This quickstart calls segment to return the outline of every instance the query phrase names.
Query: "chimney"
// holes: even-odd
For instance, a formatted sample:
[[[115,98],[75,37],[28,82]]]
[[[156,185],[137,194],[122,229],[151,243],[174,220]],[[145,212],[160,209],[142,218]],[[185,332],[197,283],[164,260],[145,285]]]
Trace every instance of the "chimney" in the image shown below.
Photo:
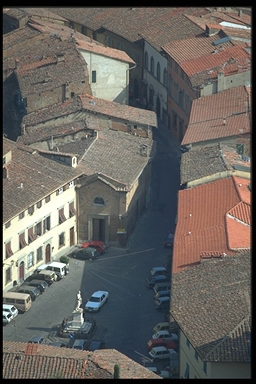
[[[221,71],[219,71],[217,77],[217,92],[220,92],[224,90],[224,73]]]
[[[17,69],[21,66],[20,65],[19,59],[15,58],[15,69]]]
[[[242,9],[239,9],[238,14],[239,17],[241,17],[243,12]]]

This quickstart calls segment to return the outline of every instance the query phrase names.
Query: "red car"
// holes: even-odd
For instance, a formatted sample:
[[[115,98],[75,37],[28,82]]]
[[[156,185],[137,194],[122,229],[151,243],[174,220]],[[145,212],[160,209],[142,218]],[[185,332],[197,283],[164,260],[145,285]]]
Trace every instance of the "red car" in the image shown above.
[[[173,341],[167,341],[163,339],[160,338],[156,339],[150,339],[147,343],[147,347],[149,352],[152,348],[162,346],[166,347],[168,349],[172,349],[176,350],[177,348],[177,344]]]
[[[101,254],[103,254],[107,250],[109,246],[104,243],[105,242],[99,241],[87,241],[89,242],[84,242],[81,246],[81,248],[85,248],[90,247],[94,248]]]

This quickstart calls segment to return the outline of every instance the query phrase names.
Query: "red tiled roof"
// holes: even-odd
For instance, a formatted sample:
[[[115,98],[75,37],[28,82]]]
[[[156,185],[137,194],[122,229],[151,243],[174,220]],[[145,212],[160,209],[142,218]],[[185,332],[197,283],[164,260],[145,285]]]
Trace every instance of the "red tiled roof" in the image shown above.
[[[191,110],[189,123],[181,144],[184,145],[197,142],[238,135],[251,132],[250,111],[250,100],[245,86],[239,86],[211,95],[198,99],[193,100]]]
[[[109,57],[126,62],[133,64],[135,64],[135,63],[124,51],[108,47],[100,46],[97,44],[80,40],[81,39],[76,39],[77,44],[78,44],[77,48],[86,50],[96,54]]]
[[[240,178],[229,177],[188,189],[179,191],[178,198],[178,220],[175,232],[172,269],[173,273],[177,273],[189,267],[200,263],[200,255],[204,254],[213,255],[220,255],[224,253],[229,256],[234,254],[233,248],[250,248],[249,225],[234,225],[235,220],[229,218],[230,212],[248,220],[249,212],[247,208],[242,211],[238,205],[241,201],[237,189],[237,179],[243,182],[243,185],[248,187],[249,180]],[[245,238],[240,237],[241,227]],[[242,240],[239,243],[238,239]]]
[[[215,70],[213,76],[216,77],[216,67],[222,68],[225,75],[227,75],[233,72],[238,72],[242,70],[249,70],[251,63],[251,55],[244,49],[245,45],[241,44],[220,50],[216,50],[216,53],[213,51],[209,54],[199,57],[195,59],[188,60],[180,64],[181,67],[185,73],[189,76],[193,75],[206,70],[210,73],[210,70]]]

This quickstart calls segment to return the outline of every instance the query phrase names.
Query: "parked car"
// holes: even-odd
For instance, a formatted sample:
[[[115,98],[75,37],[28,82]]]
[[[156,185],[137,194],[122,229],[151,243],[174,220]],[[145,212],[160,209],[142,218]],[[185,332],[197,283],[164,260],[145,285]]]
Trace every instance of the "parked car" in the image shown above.
[[[170,297],[170,290],[165,290],[161,291],[161,290],[157,292],[154,296],[154,300],[157,300],[158,298],[165,297]]]
[[[46,288],[48,287],[48,283],[46,281],[42,280],[37,280],[35,279],[27,283],[28,286],[32,286],[37,287],[40,291],[41,293],[45,292]]]
[[[169,275],[170,273],[167,269],[167,268],[162,266],[160,267],[153,267],[150,272],[150,277],[152,277],[160,275]]]
[[[109,293],[105,291],[98,291],[93,293],[87,302],[85,306],[85,310],[91,312],[98,312],[103,305],[108,301]]]
[[[87,247],[85,248],[80,248],[74,251],[72,255],[74,259],[75,258],[84,260],[88,260],[91,261],[95,260],[99,258],[100,254],[95,248]]]
[[[153,289],[154,285],[160,282],[170,282],[170,277],[165,275],[159,275],[151,278],[150,277],[146,279],[146,284],[148,287]]]
[[[157,324],[155,324],[157,325],[153,327],[153,330],[155,334],[157,331],[164,330],[169,330],[170,325],[169,322],[161,322]]]
[[[74,349],[82,350],[86,350],[87,342],[87,340],[85,339],[75,339],[72,347]]]
[[[169,309],[170,307],[170,296],[162,296],[164,297],[160,297],[154,300],[154,302],[155,308],[161,311],[164,311]]]
[[[87,345],[86,349],[89,351],[93,351],[101,349],[104,349],[105,347],[105,342],[101,340],[90,340]]]
[[[155,362],[160,360],[173,358],[177,358],[178,356],[177,352],[173,349],[167,349],[167,348],[163,346],[159,346],[159,347],[152,348],[149,352],[149,355]]]
[[[17,308],[13,305],[7,304],[3,304],[3,311],[5,312],[9,312],[12,316],[14,319],[18,314],[19,313]]]
[[[174,341],[170,341],[163,339],[150,339],[147,343],[147,348],[149,351],[153,348],[157,347],[162,346],[166,347],[168,349],[172,349],[176,350],[177,346],[175,342]]]
[[[157,367],[151,366],[153,367],[146,367],[146,368],[155,373],[164,379],[170,378],[171,377],[170,372],[169,370],[162,370]]]
[[[11,313],[9,312],[3,311],[3,325],[7,325],[9,323],[13,320],[13,317]]]
[[[159,282],[161,283],[156,283],[153,288],[153,289],[155,293],[156,294],[161,291],[166,290],[170,291],[171,284],[169,283],[171,282]]]
[[[166,330],[160,330],[162,331],[158,331],[152,335],[152,339],[164,339],[170,341],[174,341],[178,340],[178,336],[174,333],[170,333]]]
[[[168,247],[172,248],[173,246],[174,239],[174,235],[171,233],[169,233],[165,239],[164,243],[164,247]]]
[[[47,345],[51,346],[62,347],[67,347],[66,344],[65,344],[61,342],[55,341],[56,342],[52,342]]]
[[[36,336],[31,337],[28,342],[28,343],[41,344],[45,344],[45,340],[44,340],[43,336],[39,335],[34,335]]]
[[[87,241],[89,242],[84,242],[81,246],[81,248],[85,248],[89,247],[94,248],[101,254],[105,253],[109,247],[110,246],[101,241]]]
[[[23,293],[27,293],[31,296],[31,300],[33,301],[37,299],[40,295],[41,294],[40,290],[36,287],[25,285],[20,285],[22,286],[18,287],[14,290],[12,291]]]

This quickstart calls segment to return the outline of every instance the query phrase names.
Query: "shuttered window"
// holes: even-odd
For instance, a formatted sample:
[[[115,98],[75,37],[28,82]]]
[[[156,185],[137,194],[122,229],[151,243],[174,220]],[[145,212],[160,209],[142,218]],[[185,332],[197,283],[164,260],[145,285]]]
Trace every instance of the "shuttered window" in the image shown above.
[[[25,238],[25,232],[24,232],[20,234],[19,235],[19,249],[21,249],[25,247],[26,245],[27,247],[27,244]]]
[[[70,218],[76,214],[76,211],[74,207],[74,201],[70,203],[69,206],[69,216]]]
[[[37,237],[33,230],[33,227],[32,227],[28,229],[28,243],[29,243],[33,242],[36,238]]]
[[[6,254],[6,258],[8,258],[12,256],[13,254],[11,247],[11,241],[10,241],[6,243],[5,246]]]
[[[62,222],[66,221],[66,218],[64,214],[64,208],[60,208],[62,209],[59,209],[59,224],[64,223]]]

